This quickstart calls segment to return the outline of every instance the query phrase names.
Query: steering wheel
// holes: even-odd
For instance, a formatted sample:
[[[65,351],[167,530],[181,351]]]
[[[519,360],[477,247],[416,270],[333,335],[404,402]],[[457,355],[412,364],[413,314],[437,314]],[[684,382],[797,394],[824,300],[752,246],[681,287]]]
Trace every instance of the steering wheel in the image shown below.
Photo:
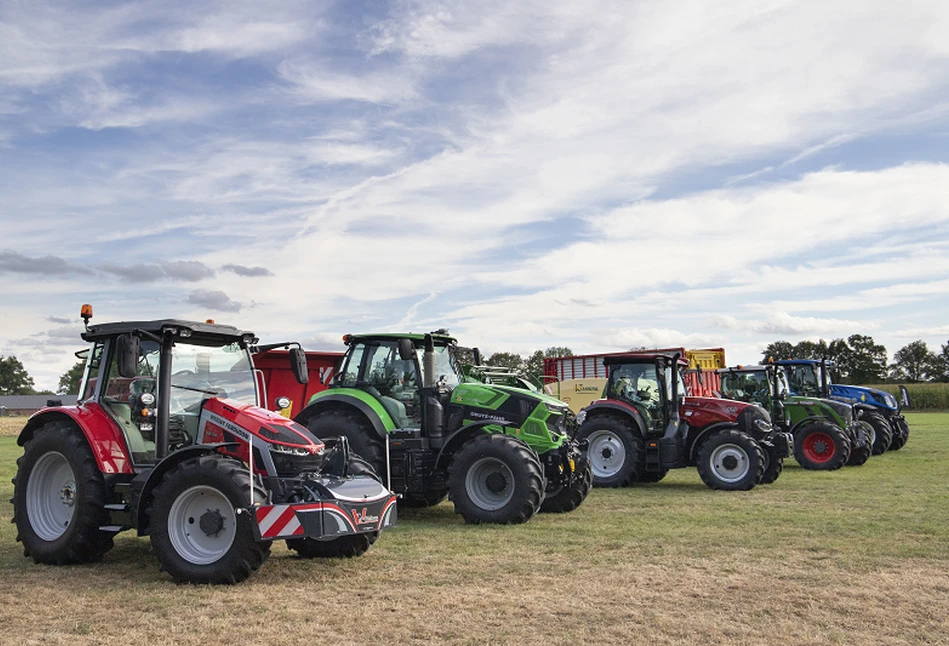
[[[174,373],[173,374],[172,376],[194,376],[196,373],[193,371],[188,369],[184,369]]]

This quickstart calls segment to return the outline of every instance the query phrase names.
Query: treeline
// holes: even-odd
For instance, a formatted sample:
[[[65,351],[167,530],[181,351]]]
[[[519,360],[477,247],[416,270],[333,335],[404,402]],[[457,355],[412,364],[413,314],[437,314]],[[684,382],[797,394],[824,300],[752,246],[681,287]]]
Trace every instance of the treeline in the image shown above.
[[[568,356],[574,356],[573,352],[569,347],[553,346],[543,350],[537,350],[525,357],[517,353],[505,352],[495,352],[486,358],[482,357],[483,364],[496,367],[505,367],[526,374],[537,376],[543,375],[543,364],[545,358]],[[474,363],[473,352],[471,348],[457,347],[454,352],[455,357],[460,363],[470,364]]]
[[[931,351],[923,340],[917,340],[896,351],[892,364],[888,360],[888,354],[884,346],[876,343],[871,336],[855,334],[845,339],[836,339],[830,342],[820,340],[816,342],[804,341],[794,344],[784,341],[771,342],[762,353],[765,362],[769,359],[827,359],[835,363],[839,374],[838,379],[841,383],[860,384],[949,382],[949,342],[941,346],[940,352]]]
[[[55,394],[48,390],[35,391],[33,379],[20,361],[14,356],[4,357],[0,354],[0,395],[42,395]],[[71,394],[77,394],[85,363],[79,361],[61,376],[58,386],[58,393]]]

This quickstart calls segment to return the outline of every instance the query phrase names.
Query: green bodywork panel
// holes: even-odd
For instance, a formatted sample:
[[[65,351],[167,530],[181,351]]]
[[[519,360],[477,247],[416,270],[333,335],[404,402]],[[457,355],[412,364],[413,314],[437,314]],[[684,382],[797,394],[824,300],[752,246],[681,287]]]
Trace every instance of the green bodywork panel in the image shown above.
[[[385,428],[387,433],[397,428],[391,417],[379,400],[363,390],[343,387],[345,388],[332,388],[318,392],[311,397],[306,406],[311,405],[330,396],[343,396],[352,398],[368,405],[379,418]]]
[[[795,396],[791,396],[784,402],[785,414],[790,427],[809,417],[820,417],[846,430],[848,425],[837,413],[833,408],[818,398]]]
[[[497,417],[504,417],[504,405],[514,395],[520,400],[529,399],[536,400],[536,404],[520,427],[515,428],[490,425],[485,428],[490,432],[505,432],[522,440],[539,454],[558,448],[566,441],[566,436],[549,430],[547,419],[557,414],[548,409],[548,403],[558,410],[565,408],[565,404],[550,396],[508,386],[470,382],[460,383],[451,393],[451,403],[478,409],[475,414],[484,411],[484,417],[464,418],[464,425],[490,419],[493,412]]]

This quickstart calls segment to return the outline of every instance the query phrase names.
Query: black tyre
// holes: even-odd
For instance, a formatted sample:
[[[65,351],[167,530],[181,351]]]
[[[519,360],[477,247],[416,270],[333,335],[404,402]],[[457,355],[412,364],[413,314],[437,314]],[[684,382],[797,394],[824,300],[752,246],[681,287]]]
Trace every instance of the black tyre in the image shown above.
[[[383,441],[367,421],[358,414],[337,410],[328,410],[319,413],[306,421],[305,425],[313,434],[322,439],[339,436],[345,436],[348,440],[351,451],[367,462],[378,475],[382,477],[383,483],[388,472],[385,460],[385,447]]]
[[[454,504],[456,513],[461,514],[467,523],[476,524],[483,523],[514,524],[526,522],[538,511],[544,499],[545,483],[542,466],[536,454],[521,440],[505,434],[486,434],[477,436],[467,441],[455,455],[449,470],[449,495]]]
[[[613,415],[598,415],[584,421],[577,434],[577,439],[588,441],[588,455],[592,469],[593,485],[597,487],[618,487],[631,485],[636,482],[644,470],[644,445],[638,429],[632,422]]]
[[[398,501],[398,505],[407,508],[419,508],[430,507],[438,504],[445,499],[448,494],[447,490],[438,489],[422,493],[405,493],[402,498]]]
[[[377,536],[378,532],[363,534],[353,534],[330,540],[318,540],[307,538],[286,540],[286,544],[289,549],[296,551],[301,558],[351,558],[360,556],[367,552],[374,540],[373,533]]]
[[[887,420],[879,413],[875,411],[865,411],[860,419],[869,423],[873,428],[875,433],[875,437],[872,449],[872,455],[879,455],[885,452],[889,447],[893,436],[893,432]]]
[[[891,420],[891,427],[893,430],[893,436],[888,450],[893,451],[897,451],[904,447],[909,437],[909,427],[905,419],[900,417]]]
[[[805,424],[794,432],[794,456],[802,468],[813,470],[835,470],[841,468],[848,461],[851,450],[851,443],[844,431],[835,425],[820,421],[816,421]]]
[[[762,475],[757,484],[771,484],[775,482],[783,471],[784,456],[779,456],[776,448],[772,445],[766,444],[762,444],[765,460],[765,466]]]
[[[668,473],[668,469],[662,469],[658,471],[641,471],[638,476],[637,481],[639,483],[656,483],[661,481]]]
[[[847,466],[860,466],[866,463],[872,454],[874,431],[872,426],[868,423],[859,419],[857,422],[856,437],[850,437],[852,446],[850,456],[847,462]]]
[[[241,582],[258,569],[270,554],[270,542],[257,542],[254,538],[252,515],[236,511],[249,506],[251,493],[249,474],[245,466],[239,461],[216,454],[186,459],[166,474],[154,491],[150,512],[149,532],[153,549],[163,571],[167,571],[176,582],[221,584]],[[255,483],[254,496],[256,502],[266,502],[266,492]]]
[[[14,481],[14,496],[12,500],[18,541],[24,544],[24,555],[39,563],[59,565],[100,561],[105,553],[113,547],[112,533],[100,531],[100,527],[109,524],[109,515],[105,507],[107,496],[104,480],[89,446],[80,430],[65,421],[52,421],[40,427],[25,445],[23,455],[17,461],[17,471]]]
[[[725,430],[716,433],[702,442],[698,450],[696,465],[700,476],[709,488],[721,490],[751,490],[762,477],[765,466],[764,452],[760,444],[748,434],[735,430]]]
[[[592,488],[592,467],[587,459],[582,468],[575,472],[572,483],[568,486],[564,486],[554,491],[548,491],[540,509],[544,513],[564,513],[573,511],[584,501]]]

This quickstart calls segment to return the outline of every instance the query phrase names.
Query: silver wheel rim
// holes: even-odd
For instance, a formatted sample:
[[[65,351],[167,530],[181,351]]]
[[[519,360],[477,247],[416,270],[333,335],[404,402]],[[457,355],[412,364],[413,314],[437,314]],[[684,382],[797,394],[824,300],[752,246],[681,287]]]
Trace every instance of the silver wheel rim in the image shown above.
[[[188,489],[178,496],[172,505],[168,516],[167,529],[170,542],[180,557],[195,565],[207,565],[215,562],[225,555],[233,543],[236,533],[236,514],[229,500],[218,490],[210,486],[200,485]],[[219,520],[221,529],[216,529]]]
[[[619,473],[626,461],[626,452],[625,445],[615,433],[605,430],[596,430],[588,436],[588,452],[594,476],[601,479],[610,478]]]
[[[737,444],[727,443],[715,448],[710,457],[710,465],[717,478],[725,482],[732,483],[739,481],[747,475],[750,469],[750,460],[745,450]]]
[[[491,511],[495,511],[504,507],[513,498],[514,490],[514,477],[510,468],[501,460],[490,457],[485,457],[476,461],[468,470],[465,480],[465,486],[467,495],[479,508]]]
[[[27,514],[31,528],[43,541],[53,541],[59,538],[66,532],[74,514],[77,493],[74,472],[63,454],[56,452],[49,452],[42,456],[33,467],[27,484],[26,499]]]

